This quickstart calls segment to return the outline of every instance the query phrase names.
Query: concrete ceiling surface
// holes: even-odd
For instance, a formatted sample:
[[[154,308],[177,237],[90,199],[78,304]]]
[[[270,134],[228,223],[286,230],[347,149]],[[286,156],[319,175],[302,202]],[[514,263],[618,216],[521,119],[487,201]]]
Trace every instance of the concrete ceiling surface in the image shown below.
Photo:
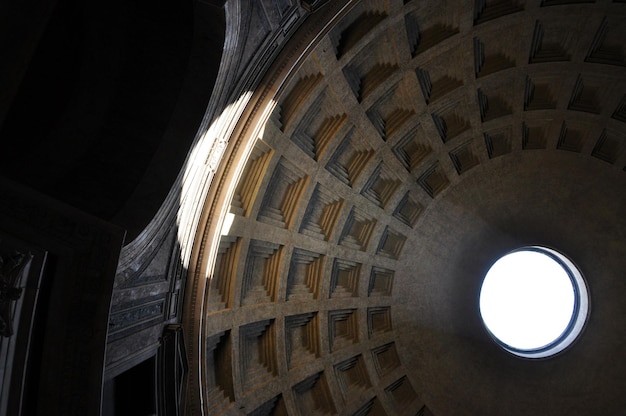
[[[357,1],[323,34],[288,76],[255,133],[236,139],[253,147],[248,158],[223,165],[234,191],[227,212],[234,218],[231,228],[221,236],[215,258],[196,261],[212,266],[204,303],[202,383],[205,414],[315,414],[556,415],[620,414],[626,406],[623,390],[626,384],[624,313],[626,250],[626,50],[626,4],[607,1],[388,1]],[[558,356],[540,360],[518,359],[495,345],[481,324],[477,296],[484,274],[497,257],[519,246],[538,244],[561,250],[579,266],[589,286],[592,306],[589,321],[578,341]],[[252,16],[276,16],[290,8],[258,1],[250,10]]]
[[[416,236],[408,241],[405,248],[411,256],[397,269],[398,285],[403,288],[394,298],[394,325],[400,329],[399,346],[407,365],[415,375],[416,389],[428,397],[423,399],[442,414],[525,414],[529,411],[545,414],[564,414],[565,409],[576,414],[615,413],[622,407],[623,373],[622,360],[614,359],[623,355],[626,338],[622,323],[616,317],[624,314],[623,294],[626,287],[621,278],[625,248],[623,243],[625,224],[622,212],[626,201],[622,173],[604,169],[600,162],[581,160],[574,155],[556,152],[552,154],[508,156],[494,161],[489,168],[474,170],[447,195],[431,205],[416,228]],[[515,248],[535,244],[557,248],[575,260],[584,275],[591,292],[591,313],[586,327],[576,343],[558,356],[537,360],[521,359],[502,350],[490,337],[482,325],[478,309],[478,296],[483,276],[496,258]]]

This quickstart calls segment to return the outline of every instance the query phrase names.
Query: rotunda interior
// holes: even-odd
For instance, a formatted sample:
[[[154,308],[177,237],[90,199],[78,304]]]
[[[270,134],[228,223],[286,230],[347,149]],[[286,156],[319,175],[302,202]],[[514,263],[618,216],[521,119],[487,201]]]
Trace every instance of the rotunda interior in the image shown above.
[[[22,300],[0,299],[15,310],[15,336],[0,339],[0,412],[19,414],[188,415],[626,415],[626,325],[626,2],[615,0],[200,0],[150,5],[139,0],[100,8],[60,0],[58,28],[76,12],[82,18],[83,42],[60,55],[75,72],[56,90],[69,104],[45,111],[31,103],[43,96],[54,103],[43,87],[66,72],[62,64],[50,76],[34,57],[20,89],[17,74],[0,102],[1,166],[0,189],[9,202],[0,204],[0,261],[10,246],[30,255],[20,272],[25,294]],[[535,359],[516,356],[495,342],[481,320],[478,295],[485,275],[495,260],[519,247],[542,246],[561,252],[579,268],[590,296],[585,325],[571,345],[554,355]],[[45,123],[26,129],[35,107]],[[61,41],[45,56],[48,63],[64,49]],[[29,44],[22,49],[43,56]],[[6,67],[18,73],[21,62]]]

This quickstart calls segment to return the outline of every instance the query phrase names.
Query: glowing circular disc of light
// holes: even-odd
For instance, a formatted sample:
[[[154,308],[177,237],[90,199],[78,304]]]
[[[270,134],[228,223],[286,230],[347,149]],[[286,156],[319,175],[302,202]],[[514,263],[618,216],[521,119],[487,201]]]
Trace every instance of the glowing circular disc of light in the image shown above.
[[[480,313],[488,332],[504,349],[518,356],[529,358],[541,358],[555,354],[570,345],[581,331],[588,312],[587,290],[581,274],[572,262],[560,253],[544,247],[531,246],[516,250],[501,257],[491,267],[485,277],[480,294]]]

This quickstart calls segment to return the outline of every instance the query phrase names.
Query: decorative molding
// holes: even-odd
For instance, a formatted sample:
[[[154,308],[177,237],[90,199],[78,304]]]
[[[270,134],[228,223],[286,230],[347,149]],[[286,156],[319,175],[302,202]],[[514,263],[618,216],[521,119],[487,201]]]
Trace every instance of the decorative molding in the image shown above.
[[[327,0],[302,0],[300,1],[302,8],[311,13],[316,11],[320,8],[326,3],[329,1]]]
[[[15,252],[9,255],[0,255],[0,336],[7,337],[12,336],[14,332],[13,325],[13,303],[21,297],[23,289],[20,287],[24,272],[31,261],[33,257],[30,253],[25,253]]]
[[[186,377],[188,370],[188,364],[185,349],[185,345],[183,333],[181,325],[168,325],[165,330],[161,339],[161,346],[158,353],[157,380],[158,384],[159,394],[157,395],[159,403],[159,414],[175,416],[185,414],[182,405],[185,396],[186,386]]]

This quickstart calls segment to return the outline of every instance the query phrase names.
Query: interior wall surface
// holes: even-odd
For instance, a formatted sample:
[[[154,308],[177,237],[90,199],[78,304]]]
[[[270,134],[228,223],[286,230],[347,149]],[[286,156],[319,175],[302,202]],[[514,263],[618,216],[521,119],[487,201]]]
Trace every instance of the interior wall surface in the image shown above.
[[[612,360],[624,349],[624,332],[620,328],[624,242],[624,133],[624,112],[623,5],[613,2],[574,3],[546,1],[470,2],[362,1],[336,9],[329,25],[301,25],[256,90],[228,142],[216,176],[218,186],[209,193],[204,234],[198,237],[191,263],[195,278],[206,277],[195,298],[195,322],[201,321],[201,358],[196,364],[204,414],[514,414],[619,413],[624,405],[619,393],[623,382],[621,366]],[[517,247],[539,243],[563,251],[582,269],[591,293],[589,321],[578,341],[560,355],[542,360],[519,359],[498,348],[484,329],[478,311],[478,291],[485,272],[497,257]],[[267,16],[272,5],[252,5],[252,19]],[[328,5],[311,14],[309,22],[334,6]]]

